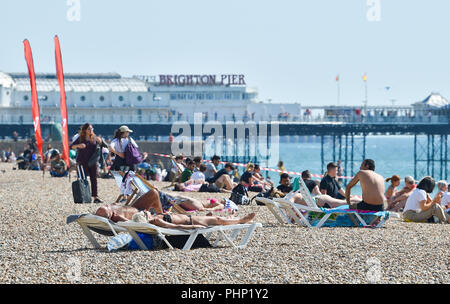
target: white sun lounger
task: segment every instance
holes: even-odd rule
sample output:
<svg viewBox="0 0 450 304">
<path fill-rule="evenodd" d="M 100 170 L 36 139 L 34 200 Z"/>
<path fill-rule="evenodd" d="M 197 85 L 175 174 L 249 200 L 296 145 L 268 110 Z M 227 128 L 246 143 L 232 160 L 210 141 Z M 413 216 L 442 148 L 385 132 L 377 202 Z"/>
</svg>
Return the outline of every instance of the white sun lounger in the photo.
<svg viewBox="0 0 450 304">
<path fill-rule="evenodd" d="M 358 221 L 363 227 L 371 226 L 361 216 L 361 214 L 371 215 L 375 215 L 381 218 L 381 219 L 374 228 L 379 228 L 383 226 L 385 222 L 389 217 L 390 213 L 386 211 L 374 212 L 358 212 L 357 210 L 341 209 L 337 208 L 331 209 L 326 209 L 318 207 L 311 195 L 303 180 L 298 177 L 294 183 L 298 182 L 298 190 L 292 192 L 288 194 L 283 198 L 276 198 L 272 200 L 265 198 L 257 198 L 256 200 L 265 204 L 281 224 L 290 224 L 293 220 L 296 224 L 308 227 L 320 228 L 329 220 L 332 215 L 341 215 L 346 214 L 356 225 Z M 300 192 L 307 206 L 291 202 L 290 198 L 298 192 Z M 321 215 L 322 217 L 318 222 L 309 218 L 309 213 L 314 212 Z"/>
<path fill-rule="evenodd" d="M 245 248 L 249 242 L 255 229 L 263 226 L 259 223 L 253 223 L 222 226 L 214 226 L 206 228 L 189 230 L 175 229 L 169 229 L 160 227 L 146 223 L 139 223 L 132 221 L 117 223 L 120 227 L 125 228 L 142 250 L 147 250 L 146 245 L 142 242 L 137 233 L 142 233 L 156 235 L 164 241 L 171 250 L 173 247 L 167 239 L 166 236 L 177 235 L 185 235 L 189 236 L 182 250 L 189 250 L 192 246 L 195 240 L 199 234 L 203 234 L 208 241 L 212 235 L 217 231 L 217 239 L 213 245 L 215 248 L 220 240 L 224 240 L 230 244 L 234 248 L 238 249 Z M 246 232 L 238 245 L 234 244 L 241 230 Z M 231 232 L 231 235 L 227 235 L 226 232 Z"/>
<path fill-rule="evenodd" d="M 81 227 L 83 232 L 89 240 L 93 246 L 97 249 L 101 248 L 101 247 L 91 231 L 93 231 L 99 234 L 106 236 L 111 236 L 116 235 L 121 232 L 126 232 L 126 229 L 117 225 L 116 223 L 103 217 L 91 214 L 82 214 L 80 215 L 71 215 L 67 217 L 66 223 L 69 224 L 73 222 L 77 222 Z"/>
</svg>

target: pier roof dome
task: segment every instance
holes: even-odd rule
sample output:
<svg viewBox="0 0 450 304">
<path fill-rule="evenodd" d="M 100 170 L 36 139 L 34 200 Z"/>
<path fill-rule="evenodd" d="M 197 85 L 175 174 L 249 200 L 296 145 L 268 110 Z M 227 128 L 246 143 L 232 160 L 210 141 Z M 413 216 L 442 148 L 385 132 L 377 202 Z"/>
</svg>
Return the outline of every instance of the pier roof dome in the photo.
<svg viewBox="0 0 450 304">
<path fill-rule="evenodd" d="M 449 101 L 438 93 L 432 93 L 424 100 L 416 103 L 413 105 L 417 107 L 434 108 L 444 108 L 449 106 L 450 105 Z"/>
</svg>

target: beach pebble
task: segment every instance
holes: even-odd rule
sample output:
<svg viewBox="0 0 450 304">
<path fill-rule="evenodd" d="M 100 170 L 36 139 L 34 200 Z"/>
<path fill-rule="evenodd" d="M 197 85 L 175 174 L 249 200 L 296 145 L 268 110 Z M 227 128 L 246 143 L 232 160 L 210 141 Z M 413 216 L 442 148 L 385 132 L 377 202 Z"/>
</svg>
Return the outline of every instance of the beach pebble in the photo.
<svg viewBox="0 0 450 304">
<path fill-rule="evenodd" d="M 440 284 L 449 282 L 450 234 L 450 225 L 405 223 L 398 219 L 390 218 L 383 229 L 335 228 L 310 229 L 293 225 L 280 225 L 266 207 L 258 206 L 240 206 L 239 216 L 256 211 L 255 221 L 262 223 L 263 227 L 256 230 L 248 247 L 242 250 L 235 250 L 222 240 L 218 248 L 197 249 L 186 252 L 180 250 L 138 251 L 120 251 L 111 253 L 106 250 L 107 238 L 94 233 L 103 249 L 95 250 L 76 223 L 66 225 L 67 215 L 95 212 L 99 205 L 93 204 L 74 204 L 69 179 L 42 177 L 42 172 L 12 170 L 12 165 L 1 163 L 0 169 L 7 171 L 0 176 L 0 283 L 65 283 L 69 284 L 112 283 L 204 283 L 208 284 L 239 283 L 248 284 L 271 283 L 283 284 L 290 283 L 358 283 L 423 283 Z M 106 202 L 113 203 L 120 193 L 114 179 L 98 179 L 99 196 Z M 192 193 L 183 194 L 204 200 L 211 197 L 228 198 L 230 194 Z M 160 188 L 169 185 L 163 182 L 151 183 Z"/>
</svg>

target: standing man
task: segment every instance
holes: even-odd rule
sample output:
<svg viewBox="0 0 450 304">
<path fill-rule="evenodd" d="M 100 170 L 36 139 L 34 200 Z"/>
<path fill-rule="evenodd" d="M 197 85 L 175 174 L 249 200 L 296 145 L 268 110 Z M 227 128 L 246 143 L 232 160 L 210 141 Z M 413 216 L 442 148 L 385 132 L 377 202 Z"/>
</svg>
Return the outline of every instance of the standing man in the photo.
<svg viewBox="0 0 450 304">
<path fill-rule="evenodd" d="M 375 168 L 375 162 L 370 159 L 365 159 L 362 163 L 359 171 L 346 187 L 346 200 L 351 209 L 373 211 L 383 211 L 386 209 L 385 187 L 384 178 L 380 175 L 374 172 Z M 358 203 L 350 203 L 350 196 L 351 190 L 359 181 L 362 189 L 362 201 Z"/>
</svg>

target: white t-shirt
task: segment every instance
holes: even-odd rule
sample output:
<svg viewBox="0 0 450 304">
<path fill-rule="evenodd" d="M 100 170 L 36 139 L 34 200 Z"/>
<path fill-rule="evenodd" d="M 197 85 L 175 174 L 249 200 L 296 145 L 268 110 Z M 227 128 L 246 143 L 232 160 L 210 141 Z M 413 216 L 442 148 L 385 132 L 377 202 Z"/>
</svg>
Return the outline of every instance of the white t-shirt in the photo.
<svg viewBox="0 0 450 304">
<path fill-rule="evenodd" d="M 198 171 L 197 171 L 192 174 L 190 179 L 195 180 L 205 180 L 205 176 L 202 172 Z"/>
<path fill-rule="evenodd" d="M 415 189 L 411 194 L 407 200 L 405 206 L 403 213 L 404 212 L 408 211 L 406 210 L 411 210 L 419 212 L 421 212 L 420 203 L 420 202 L 424 200 L 426 201 L 427 199 L 427 194 L 424 190 L 420 189 Z"/>
<path fill-rule="evenodd" d="M 121 153 L 125 152 L 125 150 L 129 142 L 129 141 L 137 148 L 139 147 L 131 137 L 128 138 L 122 138 L 119 144 L 119 140 L 117 138 L 113 139 L 110 144 L 110 148 L 111 146 L 116 152 Z"/>
<path fill-rule="evenodd" d="M 445 208 L 450 202 L 450 194 L 449 192 L 445 192 L 441 200 L 441 206 Z"/>
</svg>

